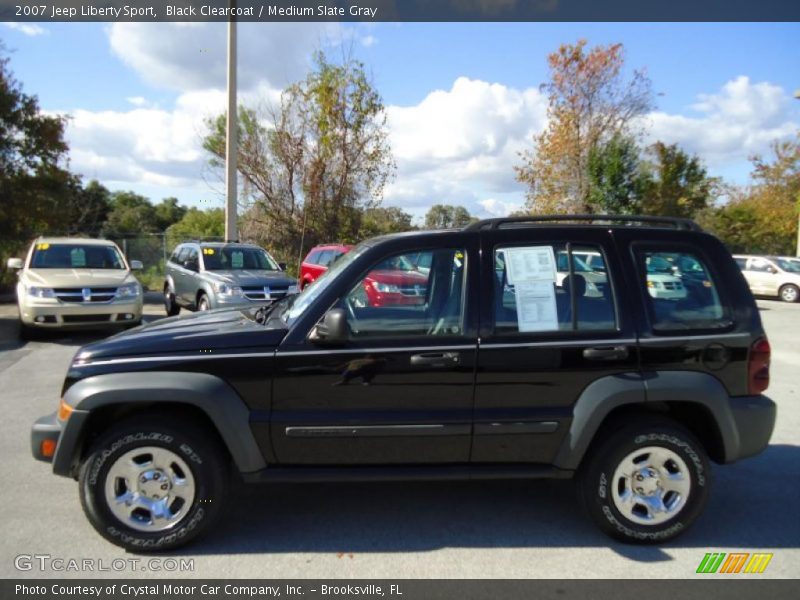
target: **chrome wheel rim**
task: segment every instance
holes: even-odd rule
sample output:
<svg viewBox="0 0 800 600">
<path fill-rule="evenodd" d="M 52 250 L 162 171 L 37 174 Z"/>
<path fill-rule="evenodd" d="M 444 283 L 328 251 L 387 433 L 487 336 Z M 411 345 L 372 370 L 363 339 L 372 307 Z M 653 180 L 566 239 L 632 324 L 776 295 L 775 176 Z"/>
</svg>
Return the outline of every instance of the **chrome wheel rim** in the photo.
<svg viewBox="0 0 800 600">
<path fill-rule="evenodd" d="M 782 290 L 782 297 L 784 301 L 791 302 L 796 302 L 798 295 L 798 290 L 793 287 L 787 287 Z"/>
<path fill-rule="evenodd" d="M 200 311 L 204 311 L 209 309 L 208 300 L 204 298 L 202 298 L 199 303 L 198 306 L 198 310 Z"/>
<path fill-rule="evenodd" d="M 686 463 L 675 451 L 659 446 L 643 447 L 629 454 L 619 463 L 614 473 L 612 481 L 612 495 L 615 508 L 626 518 L 635 523 L 643 525 L 659 525 L 673 518 L 685 507 L 691 492 L 691 474 Z"/>
<path fill-rule="evenodd" d="M 126 452 L 113 463 L 106 477 L 105 490 L 106 503 L 114 516 L 123 524 L 135 530 L 146 532 L 160 532 L 174 527 L 185 517 L 193 504 L 196 492 L 195 479 L 187 464 L 175 453 L 162 447 L 146 446 Z"/>
</svg>

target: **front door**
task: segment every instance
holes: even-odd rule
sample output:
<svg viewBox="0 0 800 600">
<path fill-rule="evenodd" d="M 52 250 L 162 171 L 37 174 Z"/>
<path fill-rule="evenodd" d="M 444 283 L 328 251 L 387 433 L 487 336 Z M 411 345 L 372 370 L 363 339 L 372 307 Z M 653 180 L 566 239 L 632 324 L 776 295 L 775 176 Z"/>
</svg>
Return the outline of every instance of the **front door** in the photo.
<svg viewBox="0 0 800 600">
<path fill-rule="evenodd" d="M 348 341 L 335 347 L 319 347 L 306 337 L 297 344 L 284 344 L 277 352 L 271 416 L 271 434 L 275 454 L 281 464 L 365 465 L 374 464 L 464 463 L 469 460 L 472 425 L 472 405 L 477 336 L 470 314 L 478 308 L 466 293 L 469 279 L 477 269 L 477 249 L 461 245 L 450 248 L 397 253 L 376 257 L 369 268 L 352 281 L 332 307 L 346 310 L 349 333 Z M 431 268 L 421 269 L 408 257 L 422 253 L 428 255 Z"/>
</svg>

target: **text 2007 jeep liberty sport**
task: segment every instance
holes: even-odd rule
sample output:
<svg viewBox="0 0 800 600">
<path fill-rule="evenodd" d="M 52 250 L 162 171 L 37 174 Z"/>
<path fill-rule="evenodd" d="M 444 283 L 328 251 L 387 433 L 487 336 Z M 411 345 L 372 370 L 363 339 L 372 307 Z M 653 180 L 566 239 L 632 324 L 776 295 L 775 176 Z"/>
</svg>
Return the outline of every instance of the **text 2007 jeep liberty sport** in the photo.
<svg viewBox="0 0 800 600">
<path fill-rule="evenodd" d="M 78 478 L 84 511 L 98 532 L 119 546 L 139 551 L 172 549 L 206 531 L 220 513 L 232 470 L 247 482 L 427 478 L 576 478 L 581 502 L 598 527 L 615 538 L 632 542 L 661 542 L 680 534 L 699 516 L 710 489 L 709 459 L 726 464 L 762 452 L 772 433 L 777 407 L 762 393 L 768 385 L 770 351 L 754 300 L 738 267 L 721 242 L 689 221 L 650 217 L 571 216 L 487 220 L 460 230 L 389 235 L 361 243 L 304 291 L 258 309 L 226 309 L 158 321 L 81 348 L 69 367 L 58 412 L 35 422 L 32 433 L 33 456 L 52 463 L 55 474 Z M 372 304 L 364 299 L 371 271 L 388 260 L 420 273 L 425 284 L 391 290 L 392 296 L 412 295 L 424 301 Z M 699 266 L 680 294 L 652 294 L 648 268 L 689 259 Z M 589 274 L 578 255 L 601 254 L 603 270 Z"/>
</svg>

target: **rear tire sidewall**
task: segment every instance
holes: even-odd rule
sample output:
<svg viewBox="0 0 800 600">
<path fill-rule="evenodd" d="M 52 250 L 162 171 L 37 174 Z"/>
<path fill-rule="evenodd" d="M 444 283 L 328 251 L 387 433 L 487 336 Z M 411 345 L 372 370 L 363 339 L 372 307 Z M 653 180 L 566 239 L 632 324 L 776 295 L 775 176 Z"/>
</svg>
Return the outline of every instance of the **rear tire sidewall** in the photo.
<svg viewBox="0 0 800 600">
<path fill-rule="evenodd" d="M 142 423 L 133 423 L 113 429 L 97 441 L 82 464 L 79 475 L 80 497 L 85 514 L 95 529 L 109 541 L 128 550 L 136 552 L 163 551 L 181 546 L 206 531 L 220 514 L 225 493 L 225 483 L 227 479 L 227 465 L 219 448 L 205 441 L 202 435 L 187 427 L 180 430 L 165 426 L 153 426 Z M 146 532 L 133 529 L 122 522 L 109 510 L 105 495 L 106 476 L 116 460 L 126 452 L 142 446 L 157 446 L 169 450 L 182 458 L 192 472 L 196 488 L 194 501 L 186 515 L 171 528 L 157 532 Z"/>
<path fill-rule="evenodd" d="M 779 292 L 780 297 L 783 301 L 792 303 L 797 302 L 800 297 L 800 288 L 791 284 L 787 284 L 782 287 Z"/>
<path fill-rule="evenodd" d="M 643 544 L 651 544 L 664 542 L 686 531 L 701 513 L 707 501 L 711 480 L 710 466 L 703 447 L 689 432 L 677 426 L 644 422 L 640 424 L 621 429 L 598 447 L 579 477 L 579 493 L 583 506 L 597 526 L 608 535 L 625 542 Z M 614 473 L 617 467 L 626 456 L 638 448 L 644 448 L 649 446 L 658 446 L 666 448 L 678 454 L 686 464 L 692 483 L 687 502 L 677 514 L 663 523 L 656 525 L 643 525 L 632 521 L 621 514 L 614 504 L 612 489 Z"/>
</svg>

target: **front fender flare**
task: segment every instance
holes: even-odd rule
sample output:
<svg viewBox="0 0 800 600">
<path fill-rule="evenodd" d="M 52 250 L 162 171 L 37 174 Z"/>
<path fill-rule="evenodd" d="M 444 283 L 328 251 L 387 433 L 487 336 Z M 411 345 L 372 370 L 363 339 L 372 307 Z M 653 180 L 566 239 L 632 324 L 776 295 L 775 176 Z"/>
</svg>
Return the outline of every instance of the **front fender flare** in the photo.
<svg viewBox="0 0 800 600">
<path fill-rule="evenodd" d="M 106 406 L 124 404 L 153 404 L 166 403 L 191 405 L 200 409 L 209 417 L 228 449 L 239 471 L 244 472 L 259 471 L 267 466 L 249 425 L 250 411 L 238 394 L 223 380 L 215 376 L 203 373 L 185 372 L 152 372 L 148 373 L 123 373 L 99 375 L 81 380 L 68 389 L 64 397 L 65 402 L 74 408 L 73 414 L 64 424 L 53 462 L 53 469 L 56 474 L 67 475 L 71 474 L 74 461 L 78 458 L 88 416 L 92 410 Z"/>
</svg>

